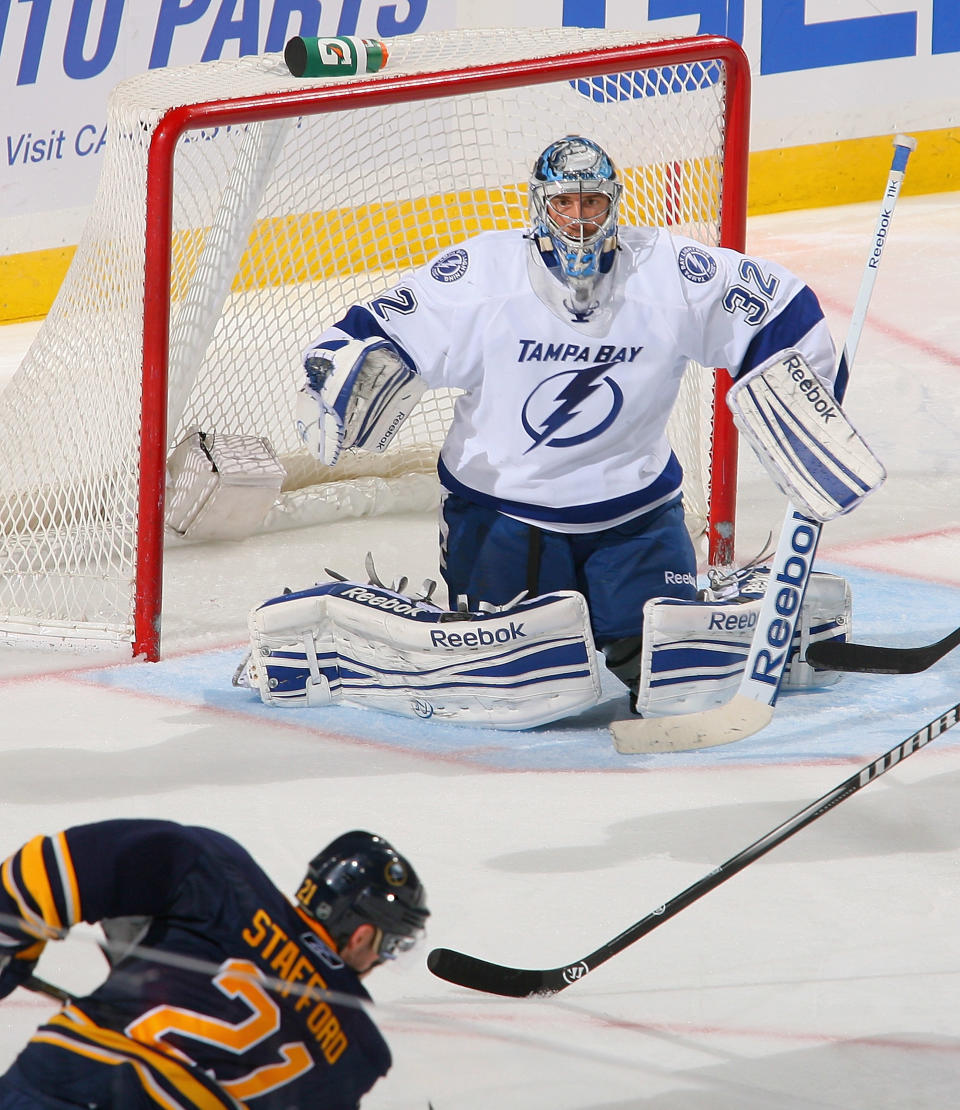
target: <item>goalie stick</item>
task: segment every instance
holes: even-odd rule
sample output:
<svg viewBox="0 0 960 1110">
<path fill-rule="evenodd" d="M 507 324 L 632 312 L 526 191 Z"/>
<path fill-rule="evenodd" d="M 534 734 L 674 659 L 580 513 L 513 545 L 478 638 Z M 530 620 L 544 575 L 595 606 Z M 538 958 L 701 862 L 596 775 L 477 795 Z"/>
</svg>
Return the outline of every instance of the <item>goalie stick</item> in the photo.
<svg viewBox="0 0 960 1110">
<path fill-rule="evenodd" d="M 960 644 L 960 627 L 933 644 L 911 648 L 886 647 L 833 640 L 823 640 L 809 646 L 805 657 L 806 661 L 815 666 L 840 671 L 879 674 L 912 674 L 926 670 Z"/>
<path fill-rule="evenodd" d="M 823 525 L 789 504 L 771 568 L 770 577 L 739 688 L 730 701 L 718 707 L 694 713 L 654 718 L 636 718 L 614 722 L 610 728 L 616 750 L 625 754 L 682 751 L 722 745 L 743 739 L 765 728 L 773 718 L 774 709 Z M 899 133 L 894 139 L 895 150 L 874 235 L 840 361 L 851 370 L 895 206 L 901 188 L 910 153 L 916 148 L 916 139 Z M 837 401 L 843 402 L 842 390 L 838 390 Z"/>
<path fill-rule="evenodd" d="M 959 703 L 832 789 L 593 952 L 572 964 L 546 970 L 520 969 L 489 962 L 454 950 L 439 948 L 430 952 L 426 965 L 435 976 L 460 986 L 506 997 L 550 997 L 581 979 L 599 966 L 808 825 L 960 722 Z"/>
</svg>

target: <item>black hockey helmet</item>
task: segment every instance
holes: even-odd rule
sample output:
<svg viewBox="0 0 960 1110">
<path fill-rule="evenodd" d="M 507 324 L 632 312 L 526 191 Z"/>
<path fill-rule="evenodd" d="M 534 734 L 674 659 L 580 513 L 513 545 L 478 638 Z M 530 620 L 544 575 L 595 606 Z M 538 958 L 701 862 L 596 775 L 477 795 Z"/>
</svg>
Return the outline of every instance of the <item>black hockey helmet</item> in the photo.
<svg viewBox="0 0 960 1110">
<path fill-rule="evenodd" d="M 382 932 L 379 954 L 388 959 L 412 947 L 423 933 L 428 912 L 424 888 L 410 864 L 383 838 L 365 831 L 355 830 L 339 836 L 311 860 L 306 876 L 297 894 L 299 906 L 322 925 L 341 950 L 358 926 L 369 922 Z"/>
</svg>

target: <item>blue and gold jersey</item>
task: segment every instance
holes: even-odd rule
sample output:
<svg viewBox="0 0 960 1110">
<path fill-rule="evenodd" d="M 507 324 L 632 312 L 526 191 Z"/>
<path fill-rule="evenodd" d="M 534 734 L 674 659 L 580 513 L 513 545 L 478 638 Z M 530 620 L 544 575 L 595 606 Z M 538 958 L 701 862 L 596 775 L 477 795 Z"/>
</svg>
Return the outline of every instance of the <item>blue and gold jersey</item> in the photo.
<svg viewBox="0 0 960 1110">
<path fill-rule="evenodd" d="M 251 1100 L 258 1110 L 312 1106 L 351 1110 L 391 1064 L 389 1048 L 362 1004 L 370 1000 L 355 972 L 341 962 L 328 935 L 283 896 L 245 850 L 230 838 L 208 829 L 155 820 L 115 820 L 77 827 L 32 840 L 3 863 L 0 887 L 0 955 L 37 954 L 37 936 L 61 936 L 72 924 L 128 917 L 148 918 L 137 948 L 115 962 L 103 984 L 89 995 L 75 1000 L 36 1033 L 14 1065 L 18 1076 L 55 1095 L 66 1084 L 85 1093 L 115 1092 L 119 1074 L 138 1091 L 136 1105 L 193 1108 L 235 1107 Z M 331 993 L 355 997 L 357 1005 L 327 996 Z M 24 928 L 10 927 L 10 918 L 20 918 Z"/>
</svg>

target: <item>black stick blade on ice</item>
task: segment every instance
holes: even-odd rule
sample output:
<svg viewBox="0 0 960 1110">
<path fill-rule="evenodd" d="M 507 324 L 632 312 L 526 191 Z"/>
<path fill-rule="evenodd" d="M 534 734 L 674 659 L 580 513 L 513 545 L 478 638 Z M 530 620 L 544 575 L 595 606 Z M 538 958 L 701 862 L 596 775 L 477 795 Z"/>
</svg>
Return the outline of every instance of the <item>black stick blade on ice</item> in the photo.
<svg viewBox="0 0 960 1110">
<path fill-rule="evenodd" d="M 588 955 L 571 964 L 553 969 L 519 969 L 490 962 L 450 949 L 434 949 L 428 954 L 427 967 L 434 975 L 454 984 L 487 993 L 515 998 L 552 996 L 577 981 L 767 853 L 773 848 L 833 809 L 839 804 L 960 722 L 960 707 L 958 703 L 770 831 Z"/>
<path fill-rule="evenodd" d="M 545 970 L 519 969 L 493 963 L 459 952 L 444 948 L 436 948 L 428 954 L 427 967 L 434 975 L 451 983 L 488 993 L 514 998 L 547 997 L 554 995 L 590 970 L 582 963 L 568 967 Z"/>
<path fill-rule="evenodd" d="M 805 661 L 815 666 L 845 672 L 884 674 L 909 674 L 918 673 L 927 669 L 960 644 L 960 627 L 934 644 L 910 648 L 885 647 L 832 640 L 819 641 L 808 648 Z"/>
</svg>

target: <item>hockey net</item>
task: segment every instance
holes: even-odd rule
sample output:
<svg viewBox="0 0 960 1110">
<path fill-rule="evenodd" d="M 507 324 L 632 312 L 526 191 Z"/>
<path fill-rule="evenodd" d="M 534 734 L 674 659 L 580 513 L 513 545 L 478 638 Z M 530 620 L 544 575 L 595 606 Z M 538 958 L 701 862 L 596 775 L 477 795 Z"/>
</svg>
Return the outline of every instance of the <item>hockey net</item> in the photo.
<svg viewBox="0 0 960 1110">
<path fill-rule="evenodd" d="M 0 403 L 0 637 L 38 636 L 45 642 L 131 642 L 135 653 L 157 657 L 164 529 L 162 511 L 167 456 L 189 431 L 266 436 L 283 463 L 287 478 L 262 527 L 272 529 L 331 521 L 346 515 L 425 508 L 437 502 L 436 458 L 453 402 L 442 390 L 427 395 L 384 455 L 356 452 L 330 471 L 313 463 L 298 446 L 293 413 L 303 347 L 354 302 L 375 295 L 409 267 L 484 229 L 526 226 L 528 169 L 539 150 L 564 133 L 588 134 L 612 153 L 624 178 L 623 222 L 665 226 L 701 240 L 743 248 L 749 78 L 738 47 L 718 37 L 654 42 L 631 33 L 568 29 L 450 32 L 390 39 L 388 66 L 373 76 L 306 81 L 290 76 L 280 54 L 153 71 L 119 84 L 110 98 L 106 157 L 91 215 L 56 302 Z M 713 561 L 731 552 L 736 442 L 714 392 L 714 371 L 691 365 L 671 427 L 672 443 L 685 469 L 684 501 L 692 533 L 710 532 Z"/>
</svg>

